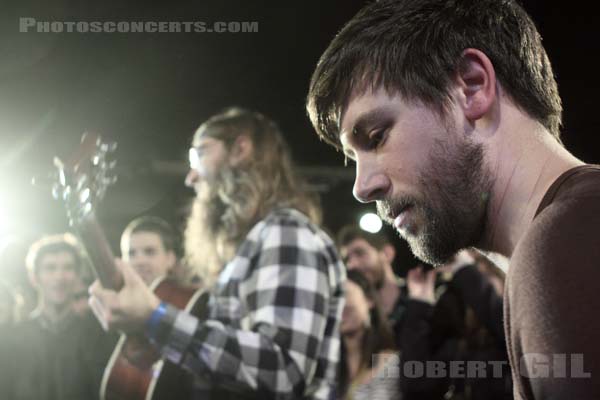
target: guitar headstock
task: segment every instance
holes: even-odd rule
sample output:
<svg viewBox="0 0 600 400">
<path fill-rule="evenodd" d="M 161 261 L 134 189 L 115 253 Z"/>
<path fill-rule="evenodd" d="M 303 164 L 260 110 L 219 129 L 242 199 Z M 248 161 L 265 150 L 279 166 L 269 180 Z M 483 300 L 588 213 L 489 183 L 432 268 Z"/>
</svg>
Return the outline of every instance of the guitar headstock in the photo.
<svg viewBox="0 0 600 400">
<path fill-rule="evenodd" d="M 54 164 L 58 171 L 58 181 L 53 186 L 53 197 L 64 202 L 67 210 L 69 221 L 72 226 L 77 224 L 93 212 L 96 206 L 103 198 L 108 187 L 116 182 L 117 178 L 115 171 L 116 161 L 110 158 L 118 145 L 114 142 L 110 143 L 104 142 L 98 134 L 84 133 L 79 148 L 65 162 L 56 157 L 54 159 Z"/>
</svg>

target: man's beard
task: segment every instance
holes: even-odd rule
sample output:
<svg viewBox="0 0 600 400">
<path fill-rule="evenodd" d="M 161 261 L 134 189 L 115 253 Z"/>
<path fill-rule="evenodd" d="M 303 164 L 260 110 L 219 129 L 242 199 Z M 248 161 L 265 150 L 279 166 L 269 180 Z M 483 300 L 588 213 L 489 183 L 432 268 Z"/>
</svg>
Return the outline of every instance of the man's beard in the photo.
<svg viewBox="0 0 600 400">
<path fill-rule="evenodd" d="M 484 150 L 482 145 L 465 141 L 463 143 L 437 142 L 429 155 L 429 165 L 419 174 L 418 181 L 422 196 L 405 196 L 377 201 L 377 210 L 382 219 L 391 224 L 395 215 L 393 210 L 399 210 L 411 205 L 410 216 L 416 224 L 399 233 L 408 243 L 414 255 L 425 262 L 435 265 L 446 263 L 459 250 L 477 243 L 484 231 L 487 207 L 492 180 L 484 164 Z"/>
<path fill-rule="evenodd" d="M 218 272 L 223 261 L 225 250 L 223 246 L 227 241 L 223 239 L 227 232 L 223 222 L 223 216 L 227 211 L 229 206 L 224 201 L 220 193 L 227 183 L 231 184 L 231 169 L 222 168 L 212 182 L 201 182 L 196 188 L 196 196 L 193 202 L 191 211 L 187 221 L 185 233 L 185 250 L 187 261 L 200 274 L 203 279 L 209 279 Z"/>
<path fill-rule="evenodd" d="M 200 224 L 205 227 L 207 234 L 213 237 L 219 234 L 222 228 L 222 217 L 227 210 L 227 206 L 219 194 L 223 186 L 226 173 L 221 171 L 212 183 L 202 183 L 198 189 L 194 204 L 194 209 L 189 218 L 196 217 L 193 223 Z"/>
</svg>

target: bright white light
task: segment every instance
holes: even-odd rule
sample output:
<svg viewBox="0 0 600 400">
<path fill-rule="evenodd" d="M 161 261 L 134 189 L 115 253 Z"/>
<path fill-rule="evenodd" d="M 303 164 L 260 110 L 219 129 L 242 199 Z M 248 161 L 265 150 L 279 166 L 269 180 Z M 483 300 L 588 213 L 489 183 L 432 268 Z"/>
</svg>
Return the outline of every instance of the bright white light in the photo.
<svg viewBox="0 0 600 400">
<path fill-rule="evenodd" d="M 359 224 L 361 229 L 371 233 L 378 233 L 381 229 L 383 224 L 380 218 L 376 214 L 372 213 L 365 213 L 361 218 Z"/>
<path fill-rule="evenodd" d="M 0 199 L 0 239 L 3 237 L 6 232 L 4 231 L 7 231 L 7 223 L 8 217 L 5 206 L 4 205 L 1 198 Z"/>
</svg>

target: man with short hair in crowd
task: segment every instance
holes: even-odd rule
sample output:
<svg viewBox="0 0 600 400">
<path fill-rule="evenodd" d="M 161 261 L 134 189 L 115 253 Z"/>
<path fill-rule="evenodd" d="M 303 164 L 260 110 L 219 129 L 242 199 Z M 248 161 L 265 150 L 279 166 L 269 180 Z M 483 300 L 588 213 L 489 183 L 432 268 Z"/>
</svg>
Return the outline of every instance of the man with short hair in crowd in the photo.
<svg viewBox="0 0 600 400">
<path fill-rule="evenodd" d="M 12 400 L 73 400 L 98 399 L 101 380 L 107 363 L 116 341 L 116 337 L 105 333 L 91 313 L 77 314 L 72 306 L 77 280 L 84 267 L 82 254 L 75 238 L 71 234 L 45 236 L 30 246 L 26 262 L 30 279 L 38 294 L 38 305 L 29 318 L 18 325 L 13 332 L 16 338 L 13 356 L 15 361 L 12 388 Z"/>
<path fill-rule="evenodd" d="M 380 303 L 384 312 L 388 317 L 390 325 L 398 337 L 402 316 L 406 306 L 406 287 L 402 280 L 395 275 L 392 265 L 396 252 L 394 247 L 383 233 L 369 233 L 355 226 L 349 225 L 342 228 L 337 235 L 337 243 L 342 259 L 348 270 L 358 270 L 366 277 L 377 291 Z"/>
<path fill-rule="evenodd" d="M 130 263 L 147 285 L 151 285 L 155 280 L 172 275 L 177 265 L 177 258 L 175 248 L 175 233 L 169 224 L 165 221 L 157 217 L 149 216 L 144 216 L 135 219 L 128 224 L 121 237 L 121 253 L 124 261 Z"/>
</svg>

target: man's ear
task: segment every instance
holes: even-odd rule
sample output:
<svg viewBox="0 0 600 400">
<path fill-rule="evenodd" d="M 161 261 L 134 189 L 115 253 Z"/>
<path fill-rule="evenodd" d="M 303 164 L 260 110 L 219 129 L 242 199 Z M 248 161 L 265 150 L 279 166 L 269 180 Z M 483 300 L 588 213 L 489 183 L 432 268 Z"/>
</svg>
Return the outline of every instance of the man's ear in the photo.
<svg viewBox="0 0 600 400">
<path fill-rule="evenodd" d="M 248 135 L 242 134 L 236 138 L 229 152 L 229 162 L 230 166 L 236 167 L 247 162 L 251 158 L 253 151 L 253 143 L 251 139 Z"/>
<path fill-rule="evenodd" d="M 468 48 L 462 53 L 457 76 L 458 85 L 462 95 L 460 98 L 460 104 L 467 119 L 474 121 L 479 119 L 486 115 L 492 108 L 496 99 L 496 78 L 494 68 L 489 58 L 482 51 L 472 48 Z"/>
<path fill-rule="evenodd" d="M 381 250 L 386 260 L 389 264 L 392 264 L 396 254 L 395 247 L 390 244 L 385 244 Z"/>
<path fill-rule="evenodd" d="M 36 273 L 32 270 L 28 270 L 28 274 L 27 272 L 28 278 L 30 283 L 33 288 L 38 289 L 39 287 L 39 285 Z"/>
<path fill-rule="evenodd" d="M 168 263 L 169 266 L 168 271 L 172 271 L 175 266 L 177 262 L 177 258 L 174 251 L 173 250 L 169 250 L 167 253 L 167 257 Z"/>
</svg>

